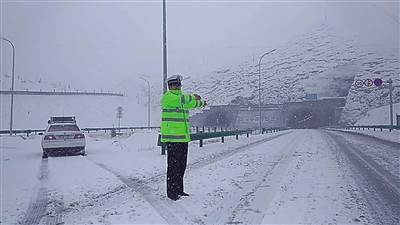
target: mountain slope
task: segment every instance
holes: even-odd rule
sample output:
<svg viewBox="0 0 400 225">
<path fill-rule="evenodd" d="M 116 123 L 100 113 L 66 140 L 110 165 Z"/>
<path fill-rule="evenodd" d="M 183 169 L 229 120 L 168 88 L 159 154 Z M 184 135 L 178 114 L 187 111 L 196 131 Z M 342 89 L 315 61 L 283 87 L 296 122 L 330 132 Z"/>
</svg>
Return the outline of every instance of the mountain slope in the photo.
<svg viewBox="0 0 400 225">
<path fill-rule="evenodd" d="M 353 3 L 346 4 L 345 10 L 336 3 L 331 3 L 335 6 L 328 9 L 328 20 L 316 27 L 312 27 L 309 31 L 295 38 L 284 46 L 277 46 L 275 52 L 264 57 L 261 63 L 259 72 L 258 59 L 249 59 L 240 64 L 218 69 L 212 72 L 204 73 L 192 71 L 188 74 L 182 74 L 185 79 L 183 85 L 184 92 L 198 93 L 211 105 L 227 104 L 258 105 L 259 75 L 261 75 L 261 100 L 262 104 L 304 101 L 306 93 L 317 93 L 319 98 L 340 97 L 346 98 L 347 102 L 341 117 L 341 124 L 353 124 L 370 110 L 389 104 L 388 88 L 368 87 L 356 88 L 353 81 L 380 78 L 385 81 L 392 77 L 395 85 L 400 85 L 399 66 L 399 28 L 398 3 Z M 103 98 L 97 99 L 79 98 L 79 103 L 89 100 L 70 112 L 75 107 L 63 104 L 70 100 L 53 100 L 37 97 L 27 100 L 15 99 L 16 109 L 23 112 L 22 117 L 15 117 L 15 125 L 19 128 L 25 128 L 24 123 L 35 129 L 48 119 L 48 114 L 76 114 L 87 113 L 83 121 L 91 121 L 84 126 L 107 126 L 116 125 L 115 111 L 117 106 L 124 106 L 123 124 L 134 126 L 145 125 L 147 121 L 147 86 L 145 82 L 135 77 L 125 81 L 111 90 L 127 94 L 123 99 Z M 161 83 L 162 75 L 155 77 L 147 78 L 151 85 L 152 125 L 157 126 L 160 122 L 161 97 L 163 88 Z M 32 89 L 37 90 L 76 90 L 78 88 L 60 84 L 47 84 L 36 77 L 36 80 L 17 79 L 16 90 Z M 1 97 L 1 128 L 7 129 L 9 121 L 9 97 Z M 9 75 L 1 76 L 2 90 L 9 90 Z M 393 103 L 400 102 L 400 87 L 393 90 Z M 384 4 L 395 4 L 398 8 L 390 11 L 384 8 Z M 45 111 L 35 116 L 26 116 L 37 112 L 36 105 Z M 100 115 L 99 120 L 92 117 L 96 114 Z M 31 109 L 22 109 L 23 105 L 29 106 Z M 37 118 L 45 113 L 47 118 Z M 192 114 L 201 111 L 195 109 Z M 399 109 L 395 107 L 395 111 L 400 113 Z M 273 49 L 263 49 L 268 52 Z"/>
<path fill-rule="evenodd" d="M 370 109 L 379 107 L 388 104 L 388 90 L 378 88 L 374 86 L 367 88 L 355 88 L 354 79 L 371 79 L 380 78 L 384 80 L 392 78 L 395 84 L 400 84 L 399 71 L 399 45 L 364 45 L 350 38 L 339 36 L 334 26 L 324 23 L 286 45 L 279 48 L 273 53 L 264 57 L 261 63 L 261 100 L 262 104 L 274 103 L 295 102 L 304 100 L 306 93 L 317 93 L 319 98 L 328 97 L 344 97 L 348 100 L 341 119 L 342 124 L 353 124 Z M 192 75 L 185 83 L 184 89 L 200 94 L 211 104 L 241 104 L 258 105 L 258 62 L 247 61 L 242 64 L 203 75 Z M 400 91 L 395 88 L 393 102 L 400 102 Z"/>
</svg>

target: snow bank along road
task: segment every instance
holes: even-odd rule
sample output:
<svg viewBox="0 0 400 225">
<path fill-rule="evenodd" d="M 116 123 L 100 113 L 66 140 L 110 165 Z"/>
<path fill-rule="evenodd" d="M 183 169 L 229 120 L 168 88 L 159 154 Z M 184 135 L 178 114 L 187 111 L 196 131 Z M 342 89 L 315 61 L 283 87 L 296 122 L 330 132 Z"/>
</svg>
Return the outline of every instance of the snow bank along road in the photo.
<svg viewBox="0 0 400 225">
<path fill-rule="evenodd" d="M 33 138 L 16 145 L 4 138 L 2 145 L 2 193 L 1 224 L 86 224 L 91 223 L 112 224 L 116 223 L 135 224 L 268 224 L 272 223 L 365 224 L 399 224 L 400 206 L 400 175 L 399 168 L 400 144 L 359 134 L 320 130 L 291 130 L 282 132 L 229 140 L 224 143 L 208 143 L 201 149 L 194 143 L 190 145 L 188 166 L 185 178 L 185 189 L 192 195 L 175 202 L 168 200 L 165 196 L 165 156 L 159 156 L 159 148 L 147 148 L 135 147 L 139 140 L 130 141 L 136 136 L 143 140 L 145 136 L 136 133 L 127 138 L 116 139 L 93 137 L 88 139 L 87 156 L 57 157 L 41 159 L 40 147 L 32 151 L 33 146 L 40 145 L 40 138 Z M 149 133 L 154 144 L 158 133 Z"/>
</svg>

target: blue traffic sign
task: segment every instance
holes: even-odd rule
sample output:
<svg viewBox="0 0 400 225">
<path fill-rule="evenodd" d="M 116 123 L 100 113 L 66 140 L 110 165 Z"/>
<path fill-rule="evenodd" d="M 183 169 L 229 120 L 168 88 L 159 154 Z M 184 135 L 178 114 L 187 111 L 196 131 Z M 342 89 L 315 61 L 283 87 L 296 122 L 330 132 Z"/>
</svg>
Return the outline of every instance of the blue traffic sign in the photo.
<svg viewBox="0 0 400 225">
<path fill-rule="evenodd" d="M 317 94 L 315 93 L 310 94 L 306 93 L 306 99 L 317 99 Z"/>
<path fill-rule="evenodd" d="M 381 84 L 383 83 L 382 79 L 378 78 L 377 77 L 374 81 L 374 85 L 377 86 L 383 85 Z"/>
</svg>

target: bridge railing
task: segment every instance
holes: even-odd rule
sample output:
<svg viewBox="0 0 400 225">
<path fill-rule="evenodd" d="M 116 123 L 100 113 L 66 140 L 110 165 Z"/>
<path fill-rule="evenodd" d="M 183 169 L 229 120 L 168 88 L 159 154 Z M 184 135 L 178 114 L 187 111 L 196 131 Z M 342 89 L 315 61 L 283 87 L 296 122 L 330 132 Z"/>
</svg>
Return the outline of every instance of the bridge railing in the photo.
<svg viewBox="0 0 400 225">
<path fill-rule="evenodd" d="M 400 126 L 382 125 L 363 125 L 361 126 L 329 126 L 324 128 L 328 129 L 345 130 L 372 130 L 374 131 L 379 130 L 377 131 L 389 130 L 390 133 L 393 130 L 400 130 Z"/>
</svg>

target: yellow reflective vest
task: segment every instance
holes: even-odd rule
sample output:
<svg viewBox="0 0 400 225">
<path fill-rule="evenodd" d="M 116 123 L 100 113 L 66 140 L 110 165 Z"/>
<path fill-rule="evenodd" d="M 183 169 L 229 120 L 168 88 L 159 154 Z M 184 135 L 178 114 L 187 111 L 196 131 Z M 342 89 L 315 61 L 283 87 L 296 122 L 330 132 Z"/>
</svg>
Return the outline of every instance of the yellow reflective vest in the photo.
<svg viewBox="0 0 400 225">
<path fill-rule="evenodd" d="M 190 134 L 189 111 L 190 109 L 202 107 L 205 105 L 205 102 L 201 100 L 196 100 L 194 95 L 190 94 L 182 94 L 182 90 L 170 90 L 164 94 L 162 98 L 162 108 L 161 131 L 161 142 L 190 142 Z"/>
</svg>

